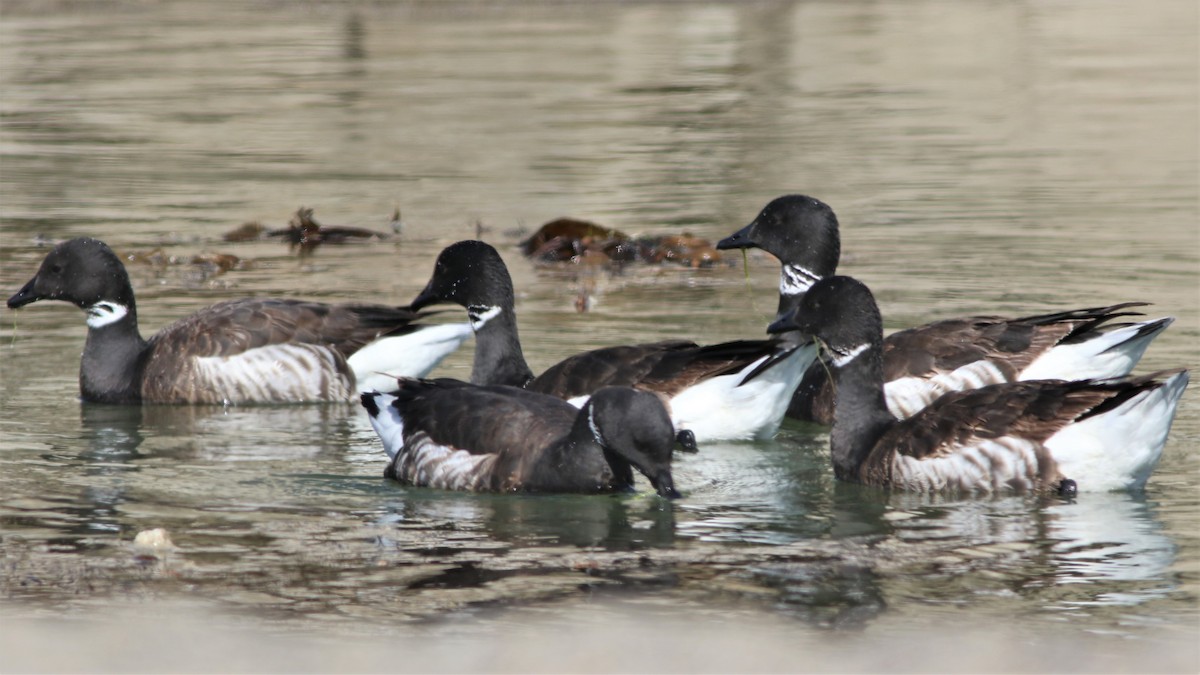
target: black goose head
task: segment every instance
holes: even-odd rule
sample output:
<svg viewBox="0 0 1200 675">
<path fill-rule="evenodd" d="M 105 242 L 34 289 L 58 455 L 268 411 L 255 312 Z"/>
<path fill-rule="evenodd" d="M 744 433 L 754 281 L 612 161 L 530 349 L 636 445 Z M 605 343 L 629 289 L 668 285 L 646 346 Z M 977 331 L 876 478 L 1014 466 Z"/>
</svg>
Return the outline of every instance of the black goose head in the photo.
<svg viewBox="0 0 1200 675">
<path fill-rule="evenodd" d="M 834 365 L 841 366 L 870 346 L 880 344 L 882 340 L 882 320 L 876 303 L 869 289 L 862 282 L 847 276 L 832 276 L 815 283 L 799 302 L 795 310 L 786 317 L 771 324 L 769 332 L 797 331 L 821 341 L 828 350 Z"/>
<path fill-rule="evenodd" d="M 580 417 L 585 417 L 592 436 L 601 447 L 617 475 L 628 474 L 628 466 L 632 465 L 645 475 L 660 496 L 677 499 L 681 494 L 674 488 L 671 466 L 672 455 L 677 436 L 662 400 L 655 394 L 626 387 L 605 387 L 595 392 L 580 413 Z"/>
<path fill-rule="evenodd" d="M 496 249 L 484 242 L 475 240 L 464 240 L 446 247 L 437 257 L 433 274 L 425 288 L 409 306 L 415 311 L 434 304 L 451 303 L 461 305 L 469 310 L 473 307 L 511 309 L 514 303 L 514 294 L 512 281 L 506 266 Z"/>
<path fill-rule="evenodd" d="M 59 244 L 47 255 L 35 276 L 7 301 L 8 308 L 17 308 L 42 300 L 57 300 L 69 302 L 85 310 L 95 307 L 100 303 L 111 303 L 125 307 L 131 314 L 134 310 L 134 297 L 127 271 L 115 253 L 104 242 L 89 238 L 77 238 Z"/>
<path fill-rule="evenodd" d="M 798 268 L 820 279 L 835 274 L 840 256 L 840 238 L 837 218 L 832 209 L 826 204 L 814 198 L 798 194 L 779 197 L 768 203 L 751 223 L 718 243 L 717 249 L 759 248 L 777 257 L 784 266 Z"/>
</svg>

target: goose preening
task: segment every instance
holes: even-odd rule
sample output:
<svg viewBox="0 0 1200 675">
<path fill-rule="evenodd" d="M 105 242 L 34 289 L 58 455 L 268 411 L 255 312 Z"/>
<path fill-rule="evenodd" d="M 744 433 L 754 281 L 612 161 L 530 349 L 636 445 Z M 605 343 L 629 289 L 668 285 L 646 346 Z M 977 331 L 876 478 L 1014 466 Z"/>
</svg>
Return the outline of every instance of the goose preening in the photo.
<svg viewBox="0 0 1200 675">
<path fill-rule="evenodd" d="M 1036 380 L 997 384 L 945 394 L 908 419 L 899 420 L 889 411 L 885 399 L 882 321 L 874 299 L 865 285 L 849 277 L 833 276 L 815 282 L 794 311 L 771 328 L 798 330 L 822 343 L 833 378 L 835 401 L 831 446 L 835 475 L 844 480 L 915 491 L 1099 491 L 1142 488 L 1160 459 L 1180 398 L 1188 383 L 1188 372 L 1182 369 L 1129 378 L 1084 381 Z"/>
<path fill-rule="evenodd" d="M 88 331 L 80 368 L 80 389 L 83 400 L 110 403 L 222 404 L 349 401 L 361 390 L 390 385 L 396 376 L 423 376 L 473 334 L 469 324 L 422 325 L 414 322 L 421 316 L 410 308 L 363 304 L 328 304 L 288 299 L 239 299 L 218 303 L 174 322 L 146 340 L 139 333 L 134 293 L 127 271 L 117 255 L 103 241 L 81 237 L 58 244 L 45 258 L 36 275 L 6 302 L 13 309 L 46 299 L 73 303 L 87 314 Z"/>
<path fill-rule="evenodd" d="M 512 279 L 502 258 L 491 245 L 471 239 L 448 246 L 438 257 L 429 284 L 410 305 L 415 310 L 439 303 L 454 303 L 464 307 L 477 334 L 471 383 L 511 385 L 566 399 L 579 406 L 594 392 L 603 386 L 630 386 L 662 394 L 677 428 L 693 431 L 697 441 L 769 438 L 777 432 L 797 384 L 815 358 L 815 346 L 785 333 L 773 339 L 737 341 L 704 346 L 681 340 L 603 348 L 572 356 L 535 377 L 525 359 L 518 335 Z"/>
<path fill-rule="evenodd" d="M 994 383 L 1043 379 L 1098 379 L 1124 376 L 1132 370 L 1151 341 L 1174 321 L 1171 317 L 1131 323 L 1114 323 L 1115 319 L 1135 314 L 1127 310 L 1146 303 L 1124 303 L 1115 305 L 1020 317 L 979 316 L 935 322 L 888 335 L 884 343 L 884 374 L 889 409 L 898 417 L 910 416 L 946 392 L 974 388 Z M 778 258 L 781 264 L 779 320 L 814 283 L 837 272 L 840 254 L 839 224 L 832 208 L 819 200 L 803 195 L 787 195 L 769 202 L 751 223 L 718 243 L 718 249 L 759 248 Z M 797 388 L 787 416 L 828 425 L 832 420 L 832 395 L 826 375 L 814 366 Z"/>
<path fill-rule="evenodd" d="M 661 497 L 678 498 L 671 474 L 671 459 L 677 434 L 658 395 L 625 387 L 607 387 L 596 391 L 580 409 L 559 398 L 508 386 L 480 386 L 453 380 L 421 380 L 401 378 L 398 389 L 389 393 L 364 392 L 360 399 L 391 461 L 384 475 L 410 485 L 456 490 L 496 492 L 607 492 L 633 489 L 633 468 L 642 473 Z"/>
</svg>

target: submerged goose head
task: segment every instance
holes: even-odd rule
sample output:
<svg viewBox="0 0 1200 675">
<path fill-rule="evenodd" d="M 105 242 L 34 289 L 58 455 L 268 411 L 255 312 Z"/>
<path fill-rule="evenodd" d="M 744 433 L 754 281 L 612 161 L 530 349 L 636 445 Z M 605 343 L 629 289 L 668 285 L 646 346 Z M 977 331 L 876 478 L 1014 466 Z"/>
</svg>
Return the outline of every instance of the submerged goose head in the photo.
<svg viewBox="0 0 1200 675">
<path fill-rule="evenodd" d="M 795 331 L 814 338 L 824 346 L 833 365 L 840 367 L 848 363 L 872 345 L 880 342 L 882 334 L 882 322 L 878 309 L 868 288 L 856 279 L 844 276 L 832 276 L 815 283 L 789 315 L 771 324 L 768 330 L 773 333 Z"/>
<path fill-rule="evenodd" d="M 123 316 L 134 313 L 134 297 L 128 274 L 116 254 L 103 242 L 89 238 L 77 238 L 59 244 L 47 255 L 35 276 L 7 301 L 7 306 L 14 309 L 42 300 L 57 300 L 71 303 L 88 312 L 90 324 L 109 316 Z"/>
<path fill-rule="evenodd" d="M 490 311 L 511 309 L 514 303 L 514 294 L 512 281 L 504 261 L 494 247 L 484 242 L 475 240 L 464 240 L 446 247 L 437 258 L 432 276 L 425 288 L 410 305 L 414 311 L 432 305 L 444 303 L 454 303 L 467 308 L 469 312 L 483 314 Z"/>
<path fill-rule="evenodd" d="M 649 480 L 660 496 L 677 499 L 681 494 L 674 488 L 671 466 L 672 455 L 677 436 L 665 407 L 657 395 L 625 387 L 605 387 L 593 394 L 578 416 L 586 423 L 592 438 L 602 449 L 617 478 L 631 485 L 632 479 L 631 467 L 636 468 Z"/>
</svg>

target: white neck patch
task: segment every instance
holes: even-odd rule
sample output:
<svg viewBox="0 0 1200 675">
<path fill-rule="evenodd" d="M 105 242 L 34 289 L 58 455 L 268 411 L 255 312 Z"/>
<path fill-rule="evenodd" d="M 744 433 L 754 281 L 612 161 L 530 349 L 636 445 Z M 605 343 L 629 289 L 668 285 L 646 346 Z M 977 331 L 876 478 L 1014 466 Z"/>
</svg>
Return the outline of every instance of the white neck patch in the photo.
<svg viewBox="0 0 1200 675">
<path fill-rule="evenodd" d="M 833 364 L 837 367 L 843 367 L 852 361 L 869 348 L 870 344 L 864 343 L 854 348 L 844 352 L 834 352 L 835 356 L 832 360 Z"/>
<path fill-rule="evenodd" d="M 101 301 L 87 308 L 86 311 L 88 317 L 86 321 L 89 328 L 98 329 L 113 324 L 122 320 L 128 313 L 128 307 L 120 304 L 108 301 Z"/>
<path fill-rule="evenodd" d="M 468 316 L 472 329 L 477 332 L 491 320 L 497 316 L 502 312 L 502 308 L 498 306 L 493 307 L 479 306 L 470 306 L 468 309 Z"/>
<path fill-rule="evenodd" d="M 807 292 L 813 284 L 820 280 L 820 276 L 798 265 L 783 265 L 780 278 L 780 295 L 799 295 Z"/>
<path fill-rule="evenodd" d="M 587 420 L 589 428 L 593 435 L 595 441 L 600 445 L 604 446 L 604 441 L 599 429 L 594 419 L 594 406 L 588 406 L 588 416 Z"/>
</svg>

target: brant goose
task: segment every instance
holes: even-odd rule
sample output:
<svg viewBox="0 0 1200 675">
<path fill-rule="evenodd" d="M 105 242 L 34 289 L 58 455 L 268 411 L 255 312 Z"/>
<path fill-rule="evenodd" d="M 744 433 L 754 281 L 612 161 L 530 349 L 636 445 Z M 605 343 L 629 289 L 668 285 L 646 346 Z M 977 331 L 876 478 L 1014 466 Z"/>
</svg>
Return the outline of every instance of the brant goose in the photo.
<svg viewBox="0 0 1200 675">
<path fill-rule="evenodd" d="M 738 341 L 705 346 L 678 340 L 598 349 L 570 357 L 535 378 L 524 358 L 517 331 L 512 280 L 503 259 L 493 247 L 481 241 L 469 240 L 452 244 L 439 254 L 430 282 L 412 303 L 413 310 L 439 303 L 455 303 L 465 307 L 476 334 L 475 358 L 471 378 L 473 384 L 516 386 L 566 399 L 579 407 L 595 391 L 604 386 L 630 386 L 661 394 L 668 402 L 668 409 L 677 428 L 692 431 L 698 442 L 768 438 L 777 432 L 796 386 L 816 356 L 815 344 L 786 333 L 769 340 Z"/>
<path fill-rule="evenodd" d="M 836 398 L 831 443 L 835 475 L 844 480 L 917 491 L 995 492 L 1007 489 L 1066 493 L 1142 488 L 1158 462 L 1180 398 L 1188 382 L 1188 371 L 1181 369 L 1132 378 L 1082 381 L 1040 380 L 1005 383 L 946 394 L 903 422 L 892 415 L 885 404 L 882 321 L 875 300 L 865 285 L 849 277 L 832 276 L 813 284 L 795 311 L 780 322 L 811 336 L 821 344 L 833 370 Z"/>
<path fill-rule="evenodd" d="M 221 302 L 177 321 L 146 340 L 139 335 L 133 290 L 125 266 L 107 245 L 96 239 L 78 238 L 59 244 L 47 255 L 36 275 L 6 302 L 13 309 L 41 300 L 61 300 L 75 304 L 87 313 L 88 334 L 81 361 L 80 386 L 83 400 L 108 403 L 172 403 L 217 404 L 350 401 L 358 390 L 391 385 L 397 375 L 424 376 L 473 333 L 467 324 L 421 326 L 412 322 L 420 316 L 408 308 L 360 304 L 333 305 L 284 299 L 244 299 Z"/>
<path fill-rule="evenodd" d="M 633 489 L 633 467 L 645 475 L 660 496 L 678 498 L 671 474 L 671 458 L 677 435 L 659 396 L 625 387 L 606 387 L 595 392 L 580 410 L 559 398 L 508 386 L 479 386 L 451 379 L 425 380 L 400 378 L 398 389 L 388 394 L 363 392 L 360 399 L 391 460 L 384 476 L 410 485 L 458 490 L 501 492 L 562 492 L 591 493 Z"/>
<path fill-rule="evenodd" d="M 910 416 L 944 393 L 1002 382 L 1042 379 L 1096 379 L 1128 375 L 1151 341 L 1174 321 L 1169 317 L 1144 322 L 1108 324 L 1115 318 L 1136 314 L 1123 310 L 1146 303 L 1125 303 L 1116 305 L 1017 318 L 981 316 L 935 322 L 889 335 L 884 341 L 884 375 L 889 409 L 900 418 Z M 802 195 L 787 195 L 771 201 L 749 225 L 718 243 L 718 249 L 761 248 L 781 261 L 779 320 L 813 283 L 836 272 L 840 254 L 838 220 L 829 206 L 816 199 Z M 830 425 L 832 418 L 832 397 L 828 378 L 819 367 L 812 367 L 797 388 L 787 416 Z"/>
</svg>

